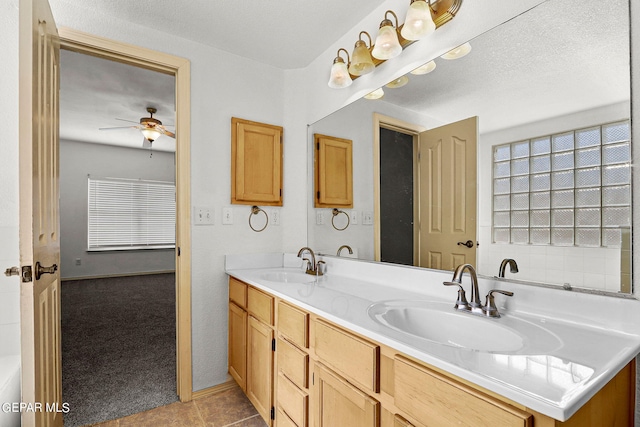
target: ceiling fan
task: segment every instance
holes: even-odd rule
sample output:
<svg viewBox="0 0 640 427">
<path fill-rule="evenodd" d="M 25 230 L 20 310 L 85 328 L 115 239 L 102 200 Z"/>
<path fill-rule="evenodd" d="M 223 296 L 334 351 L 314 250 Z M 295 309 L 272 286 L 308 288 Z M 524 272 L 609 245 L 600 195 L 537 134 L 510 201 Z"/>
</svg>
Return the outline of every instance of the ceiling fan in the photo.
<svg viewBox="0 0 640 427">
<path fill-rule="evenodd" d="M 151 115 L 148 117 L 143 117 L 139 119 L 139 122 L 116 118 L 116 120 L 124 121 L 132 123 L 136 123 L 136 126 L 111 127 L 107 128 L 99 128 L 99 130 L 111 130 L 132 128 L 140 130 L 144 137 L 143 142 L 143 147 L 147 148 L 151 147 L 151 143 L 153 142 L 162 135 L 165 135 L 175 139 L 175 133 L 168 131 L 161 121 L 152 116 L 157 112 L 157 109 L 152 107 L 147 107 L 147 112 Z"/>
</svg>

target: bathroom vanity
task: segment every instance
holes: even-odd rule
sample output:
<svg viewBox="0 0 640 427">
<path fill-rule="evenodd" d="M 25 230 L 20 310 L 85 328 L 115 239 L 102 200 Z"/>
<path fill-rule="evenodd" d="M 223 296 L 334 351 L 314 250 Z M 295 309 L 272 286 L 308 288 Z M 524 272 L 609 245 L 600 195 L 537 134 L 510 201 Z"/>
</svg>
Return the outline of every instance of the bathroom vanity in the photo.
<svg viewBox="0 0 640 427">
<path fill-rule="evenodd" d="M 491 319 L 454 311 L 456 291 L 441 284 L 451 279 L 451 273 L 325 257 L 327 273 L 319 278 L 302 272 L 299 258 L 285 254 L 227 256 L 229 280 L 229 371 L 269 425 L 286 426 L 485 426 L 632 426 L 635 401 L 635 356 L 640 350 L 640 334 L 624 306 L 638 302 L 615 297 L 603 303 L 602 298 L 591 301 L 593 296 L 480 278 L 481 296 L 495 288 L 514 291 L 513 299 L 495 295 L 502 317 Z M 599 314 L 574 313 L 572 307 L 585 310 L 600 306 Z M 469 290 L 469 283 L 463 279 L 463 287 Z M 543 299 L 548 305 L 536 308 Z"/>
</svg>

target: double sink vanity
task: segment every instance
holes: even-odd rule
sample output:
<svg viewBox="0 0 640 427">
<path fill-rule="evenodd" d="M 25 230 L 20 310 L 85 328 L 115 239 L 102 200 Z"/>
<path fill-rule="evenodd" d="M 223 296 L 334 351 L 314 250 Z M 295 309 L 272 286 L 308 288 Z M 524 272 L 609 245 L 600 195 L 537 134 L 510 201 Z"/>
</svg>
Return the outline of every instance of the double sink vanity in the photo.
<svg viewBox="0 0 640 427">
<path fill-rule="evenodd" d="M 635 356 L 640 350 L 640 318 L 633 299 L 607 297 L 524 285 L 502 279 L 478 278 L 473 300 L 492 292 L 500 317 L 453 308 L 460 296 L 447 272 L 324 256 L 323 275 L 306 274 L 309 266 L 293 254 L 227 255 L 226 268 L 229 277 L 229 371 L 269 425 L 286 426 L 498 426 L 632 426 L 635 403 Z M 472 290 L 471 276 L 459 274 L 452 279 L 461 289 Z M 513 292 L 509 298 L 498 292 Z"/>
</svg>

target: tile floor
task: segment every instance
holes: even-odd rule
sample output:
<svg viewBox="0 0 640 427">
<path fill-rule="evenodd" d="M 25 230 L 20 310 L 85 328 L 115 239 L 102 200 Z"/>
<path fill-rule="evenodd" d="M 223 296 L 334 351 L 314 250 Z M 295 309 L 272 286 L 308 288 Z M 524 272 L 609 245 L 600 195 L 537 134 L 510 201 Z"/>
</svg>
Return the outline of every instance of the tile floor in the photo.
<svg viewBox="0 0 640 427">
<path fill-rule="evenodd" d="M 92 427 L 184 427 L 266 427 L 267 425 L 238 386 L 229 390 L 210 396 L 205 397 L 186 403 L 178 402 L 122 418 L 92 425 Z"/>
</svg>

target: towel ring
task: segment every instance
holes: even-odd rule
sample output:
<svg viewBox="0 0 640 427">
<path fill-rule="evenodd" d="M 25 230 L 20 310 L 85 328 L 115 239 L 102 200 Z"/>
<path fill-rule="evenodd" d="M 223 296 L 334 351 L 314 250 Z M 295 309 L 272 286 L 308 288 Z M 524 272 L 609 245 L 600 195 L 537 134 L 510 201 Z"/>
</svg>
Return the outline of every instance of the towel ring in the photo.
<svg viewBox="0 0 640 427">
<path fill-rule="evenodd" d="M 345 230 L 350 224 L 350 218 L 348 214 L 344 211 L 342 211 L 336 208 L 333 208 L 332 213 L 333 214 L 332 221 L 332 225 L 336 230 L 341 231 Z M 337 215 L 340 215 L 338 214 L 343 214 L 345 215 L 347 219 L 347 223 L 343 228 L 339 228 L 335 225 L 334 221 Z"/>
<path fill-rule="evenodd" d="M 269 219 L 267 213 L 262 209 L 257 206 L 253 206 L 250 213 L 249 218 L 249 225 L 252 230 L 256 232 L 262 232 L 267 227 Z M 252 219 L 253 215 L 257 215 L 260 212 L 264 213 L 265 217 L 265 224 L 262 228 L 258 229 L 254 228 L 252 224 Z"/>
</svg>

